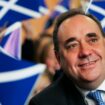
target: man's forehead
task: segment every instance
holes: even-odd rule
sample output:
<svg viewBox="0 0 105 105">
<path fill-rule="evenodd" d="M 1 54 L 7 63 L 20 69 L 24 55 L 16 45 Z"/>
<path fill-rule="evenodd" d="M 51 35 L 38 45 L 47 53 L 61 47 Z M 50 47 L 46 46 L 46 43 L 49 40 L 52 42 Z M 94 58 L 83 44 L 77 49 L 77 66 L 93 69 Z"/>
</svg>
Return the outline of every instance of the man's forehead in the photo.
<svg viewBox="0 0 105 105">
<path fill-rule="evenodd" d="M 65 39 L 67 39 L 65 37 L 71 36 L 72 37 L 76 36 L 74 35 L 80 36 L 82 33 L 84 36 L 88 34 L 88 33 L 100 33 L 100 29 L 97 23 L 92 19 L 87 16 L 83 15 L 78 15 L 68 18 L 63 22 L 62 23 L 59 28 L 58 33 L 58 34 L 60 37 L 61 40 L 61 37 Z M 92 35 L 94 34 L 90 34 Z"/>
<path fill-rule="evenodd" d="M 76 27 L 74 26 L 80 27 L 81 25 L 84 26 L 88 26 L 86 25 L 91 26 L 96 27 L 94 26 L 99 27 L 96 21 L 93 21 L 95 20 L 87 16 L 79 14 L 80 15 L 76 15 L 72 17 L 66 19 L 61 23 L 59 27 L 58 32 L 61 31 L 62 31 L 66 28 L 71 26 L 70 25 L 74 28 Z"/>
<path fill-rule="evenodd" d="M 63 24 L 66 24 L 73 21 L 86 20 L 90 21 L 94 21 L 94 20 L 87 16 L 81 14 L 77 14 L 77 15 L 70 17 L 69 17 L 62 22 L 60 26 Z"/>
</svg>

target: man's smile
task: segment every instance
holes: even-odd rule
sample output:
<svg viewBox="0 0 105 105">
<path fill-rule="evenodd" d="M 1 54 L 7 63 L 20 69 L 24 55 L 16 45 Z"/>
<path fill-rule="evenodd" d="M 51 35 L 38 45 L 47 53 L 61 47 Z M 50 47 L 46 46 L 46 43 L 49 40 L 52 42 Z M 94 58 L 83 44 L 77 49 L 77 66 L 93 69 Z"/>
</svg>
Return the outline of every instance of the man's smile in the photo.
<svg viewBox="0 0 105 105">
<path fill-rule="evenodd" d="M 87 69 L 91 68 L 91 69 L 95 67 L 96 65 L 97 60 L 98 61 L 98 59 L 96 60 L 90 61 L 83 63 L 81 63 L 77 66 L 82 69 Z"/>
</svg>

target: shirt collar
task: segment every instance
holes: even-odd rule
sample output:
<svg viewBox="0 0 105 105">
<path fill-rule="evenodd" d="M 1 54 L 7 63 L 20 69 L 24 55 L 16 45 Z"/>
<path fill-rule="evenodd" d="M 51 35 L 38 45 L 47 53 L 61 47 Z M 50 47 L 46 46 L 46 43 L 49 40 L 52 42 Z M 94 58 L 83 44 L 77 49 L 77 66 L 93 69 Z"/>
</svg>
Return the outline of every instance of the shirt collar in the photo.
<svg viewBox="0 0 105 105">
<path fill-rule="evenodd" d="M 105 80 L 104 80 L 101 85 L 96 89 L 98 90 L 105 91 Z"/>
<path fill-rule="evenodd" d="M 82 89 L 77 86 L 76 85 L 77 88 L 84 97 L 87 96 L 87 95 L 90 91 Z M 92 91 L 99 90 L 104 91 L 105 93 L 105 80 L 104 80 L 99 87 Z"/>
</svg>

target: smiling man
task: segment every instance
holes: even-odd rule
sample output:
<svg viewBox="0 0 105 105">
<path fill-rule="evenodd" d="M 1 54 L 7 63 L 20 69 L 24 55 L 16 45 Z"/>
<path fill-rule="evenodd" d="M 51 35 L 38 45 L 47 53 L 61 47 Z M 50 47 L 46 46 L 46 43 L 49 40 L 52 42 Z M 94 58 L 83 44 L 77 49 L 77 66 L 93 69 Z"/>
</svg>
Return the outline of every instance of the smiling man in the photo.
<svg viewBox="0 0 105 105">
<path fill-rule="evenodd" d="M 63 21 L 59 28 L 58 33 L 59 50 L 57 53 L 57 55 L 62 55 L 58 57 L 60 58 L 59 62 L 61 63 L 63 69 L 66 74 L 70 75 L 70 79 L 71 78 L 76 82 L 79 87 L 87 89 L 94 89 L 102 83 L 105 77 L 105 69 L 104 71 L 105 65 L 105 42 L 101 31 L 100 30 L 100 29 L 96 22 L 91 19 L 88 17 L 81 15 L 76 15 Z"/>
<path fill-rule="evenodd" d="M 101 105 L 105 105 L 105 44 L 104 33 L 100 24 L 96 18 L 91 15 L 87 14 L 86 14 L 82 11 L 77 9 L 73 9 L 59 16 L 56 23 L 53 35 L 55 51 L 56 56 L 61 67 L 64 73 L 61 78 L 54 83 L 52 85 L 36 96 L 31 100 L 29 105 Z M 97 99 L 98 96 L 98 101 Z M 101 104 L 100 103 L 101 100 Z"/>
</svg>

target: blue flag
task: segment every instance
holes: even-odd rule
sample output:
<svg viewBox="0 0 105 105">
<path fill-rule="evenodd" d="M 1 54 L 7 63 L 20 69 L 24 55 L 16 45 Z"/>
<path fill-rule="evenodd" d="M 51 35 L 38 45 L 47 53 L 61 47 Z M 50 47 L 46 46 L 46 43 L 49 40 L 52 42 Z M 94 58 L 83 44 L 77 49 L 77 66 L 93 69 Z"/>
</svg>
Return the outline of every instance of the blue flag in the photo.
<svg viewBox="0 0 105 105">
<path fill-rule="evenodd" d="M 42 16 L 40 9 L 42 6 L 42 8 L 46 8 L 46 6 L 44 2 L 44 0 L 0 0 L 0 27 L 3 27 L 4 25 L 8 26 L 12 24 L 17 21 L 20 21 L 31 18 L 38 18 Z"/>
<path fill-rule="evenodd" d="M 33 88 L 34 90 L 35 84 L 39 76 L 45 69 L 45 65 L 39 64 L 34 64 L 26 61 L 22 61 L 14 59 L 6 55 L 6 54 L 1 51 L 0 52 L 0 59 L 2 59 L 2 62 L 0 62 L 0 105 L 27 105 L 31 95 Z"/>
<path fill-rule="evenodd" d="M 98 18 L 101 23 L 102 26 L 105 32 L 105 0 L 91 0 L 89 5 L 88 6 L 87 10 L 85 11 L 91 13 L 92 14 Z"/>
</svg>

